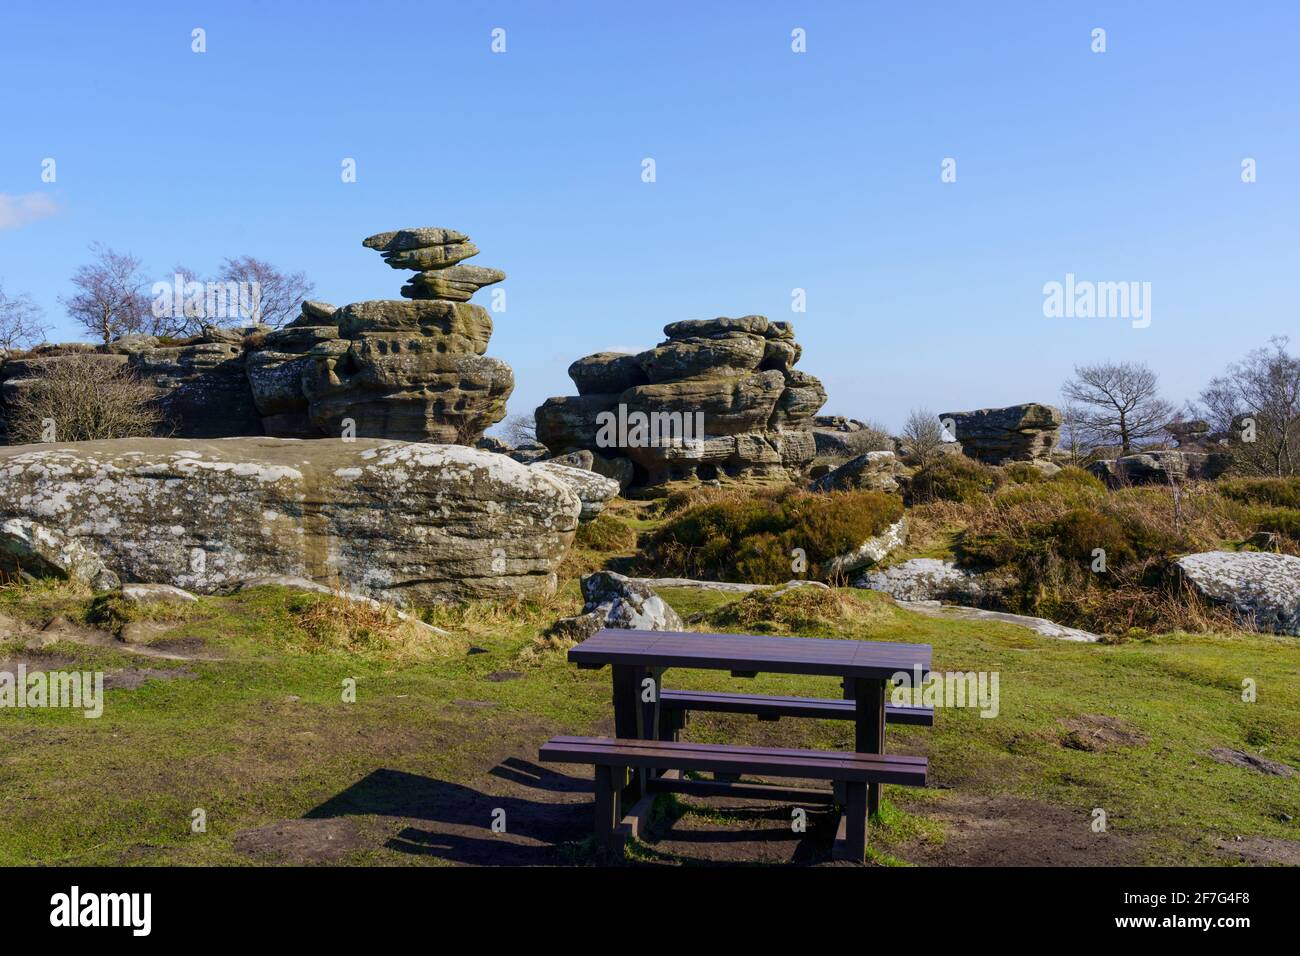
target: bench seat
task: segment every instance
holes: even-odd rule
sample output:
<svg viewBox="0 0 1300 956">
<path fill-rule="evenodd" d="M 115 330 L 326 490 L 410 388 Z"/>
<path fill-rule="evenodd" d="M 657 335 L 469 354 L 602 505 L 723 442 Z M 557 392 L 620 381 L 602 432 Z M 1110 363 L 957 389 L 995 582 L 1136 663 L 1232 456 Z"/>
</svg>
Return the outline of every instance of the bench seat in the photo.
<svg viewBox="0 0 1300 956">
<path fill-rule="evenodd" d="M 751 774 L 771 777 L 825 780 L 845 785 L 845 844 L 848 857 L 863 860 L 866 846 L 867 805 L 866 790 L 868 784 L 925 785 L 928 765 L 926 758 L 909 756 L 726 745 L 673 741 L 562 736 L 553 738 L 539 750 L 540 761 L 591 765 L 595 768 L 596 840 L 600 847 L 617 850 L 616 828 L 621 818 L 619 799 L 629 769 L 700 771 L 734 775 Z M 756 784 L 741 784 L 716 792 L 773 799 L 799 795 L 799 791 Z M 658 776 L 654 789 L 694 792 L 699 788 L 695 781 L 680 781 L 680 787 Z"/>
</svg>

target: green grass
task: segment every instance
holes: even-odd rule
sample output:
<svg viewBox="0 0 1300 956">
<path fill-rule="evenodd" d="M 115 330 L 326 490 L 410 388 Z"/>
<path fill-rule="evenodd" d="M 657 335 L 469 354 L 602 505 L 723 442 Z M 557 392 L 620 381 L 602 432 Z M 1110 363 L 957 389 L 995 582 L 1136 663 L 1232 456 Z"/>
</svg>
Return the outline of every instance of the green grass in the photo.
<svg viewBox="0 0 1300 956">
<path fill-rule="evenodd" d="M 190 676 L 107 692 L 106 712 L 98 721 L 60 710 L 0 710 L 0 864 L 247 864 L 232 844 L 238 831 L 304 815 L 382 768 L 481 789 L 488 769 L 509 756 L 534 761 L 537 745 L 553 733 L 591 733 L 610 719 L 608 674 L 572 668 L 559 650 L 528 654 L 543 627 L 577 607 L 576 584 L 568 580 L 556 600 L 511 608 L 469 606 L 431 616 L 477 650 L 420 662 L 305 644 L 296 623 L 303 595 L 271 588 L 202 601 L 166 638 L 194 639 L 222 660 L 206 662 L 145 661 L 119 650 L 60 642 L 40 651 L 88 668 L 182 670 Z M 930 756 L 932 791 L 892 788 L 879 824 L 889 849 L 872 849 L 881 863 L 907 861 L 909 847 L 943 841 L 945 833 L 926 813 L 949 794 L 1019 796 L 1079 811 L 1105 807 L 1111 828 L 1138 838 L 1145 863 L 1217 862 L 1206 837 L 1254 836 L 1298 840 L 1300 826 L 1282 816 L 1300 817 L 1300 777 L 1271 777 L 1214 762 L 1205 753 L 1213 747 L 1243 748 L 1300 767 L 1300 641 L 1280 637 L 1173 634 L 1111 646 L 1054 642 L 1008 624 L 928 618 L 902 611 L 872 592 L 851 592 L 873 611 L 838 628 L 838 637 L 932 643 L 936 669 L 998 671 L 1002 713 L 987 720 L 968 710 L 940 711 L 933 728 L 890 727 L 889 750 Z M 852 749 L 851 727 L 844 722 L 787 720 L 770 724 L 728 715 L 699 715 L 688 728 L 692 739 Z M 838 697 L 835 680 L 770 674 L 739 682 L 723 672 L 672 670 L 669 686 Z M 55 587 L 0 589 L 0 614 L 34 622 L 57 613 L 79 623 L 92 615 L 92 598 Z M 1145 745 L 1093 753 L 1062 746 L 1062 719 L 1087 714 L 1119 716 L 1148 739 Z M 662 594 L 681 614 L 711 613 L 736 600 L 734 595 L 675 588 Z M 345 858 L 348 863 L 429 864 L 439 858 L 401 854 L 376 841 Z M 37 654 L 11 639 L 0 642 L 0 658 Z M 194 808 L 207 811 L 207 833 L 188 832 Z M 357 681 L 357 703 L 342 700 L 344 679 Z M 1258 702 L 1242 703 L 1241 684 L 1254 680 Z M 586 860 L 579 845 L 570 849 L 574 863 Z"/>
</svg>

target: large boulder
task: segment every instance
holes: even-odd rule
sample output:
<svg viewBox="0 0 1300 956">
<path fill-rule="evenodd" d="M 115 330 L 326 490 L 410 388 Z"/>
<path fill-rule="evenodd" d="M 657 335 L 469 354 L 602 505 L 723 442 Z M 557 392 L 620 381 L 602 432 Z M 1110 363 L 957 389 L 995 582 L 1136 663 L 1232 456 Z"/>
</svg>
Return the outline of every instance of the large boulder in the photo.
<svg viewBox="0 0 1300 956">
<path fill-rule="evenodd" d="M 1289 555 L 1260 552 L 1238 552 L 1210 551 L 1183 556 L 1174 563 L 1184 578 L 1200 594 L 1211 601 L 1229 607 L 1246 624 L 1264 632 L 1300 636 L 1300 558 Z"/>
<path fill-rule="evenodd" d="M 217 333 L 185 345 L 136 350 L 128 354 L 130 366 L 140 378 L 157 388 L 169 430 L 184 437 L 201 438 L 262 435 L 262 422 L 246 372 L 244 345 L 239 341 L 231 341 Z"/>
<path fill-rule="evenodd" d="M 825 492 L 847 490 L 876 490 L 890 492 L 897 490 L 899 484 L 894 476 L 899 464 L 893 451 L 872 451 L 854 458 L 811 483 L 810 490 L 816 492 Z"/>
<path fill-rule="evenodd" d="M 8 574 L 26 573 L 35 577 L 55 577 L 80 583 L 97 590 L 112 589 L 121 582 L 93 550 L 87 547 L 77 538 L 26 516 L 11 516 L 0 522 L 0 570 Z"/>
<path fill-rule="evenodd" d="M 536 412 L 538 438 L 556 455 L 582 448 L 608 460 L 621 459 L 633 463 L 632 484 L 640 488 L 657 488 L 673 481 L 714 481 L 756 478 L 786 480 L 803 474 L 817 452 L 810 423 L 827 396 L 818 378 L 793 368 L 801 355 L 791 325 L 757 316 L 674 322 L 664 327 L 666 341 L 638 355 L 604 352 L 580 358 L 568 369 L 579 395 L 548 399 Z"/>
<path fill-rule="evenodd" d="M 0 449 L 0 522 L 33 521 L 89 552 L 124 581 L 168 584 L 198 593 L 214 593 L 258 575 L 294 575 L 394 603 L 540 595 L 554 591 L 557 569 L 572 539 L 582 502 L 564 483 L 501 455 L 461 447 L 373 440 L 243 438 L 222 440 L 128 439 L 60 445 L 14 446 Z"/>
<path fill-rule="evenodd" d="M 953 421 L 956 439 L 965 455 L 987 464 L 999 465 L 1017 461 L 1047 460 L 1058 443 L 1062 419 L 1060 411 L 1052 406 L 1036 403 L 1026 403 L 1007 407 L 978 409 L 974 411 L 941 413 L 939 419 Z"/>
</svg>

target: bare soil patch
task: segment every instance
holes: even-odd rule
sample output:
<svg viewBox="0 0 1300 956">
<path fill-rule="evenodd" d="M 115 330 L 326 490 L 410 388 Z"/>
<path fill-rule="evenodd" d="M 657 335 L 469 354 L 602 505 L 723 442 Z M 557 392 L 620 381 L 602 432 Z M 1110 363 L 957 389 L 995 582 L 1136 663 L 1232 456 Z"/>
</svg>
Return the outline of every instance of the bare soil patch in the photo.
<svg viewBox="0 0 1300 956">
<path fill-rule="evenodd" d="M 1104 715 L 1086 714 L 1077 717 L 1061 719 L 1059 723 L 1064 727 L 1065 732 L 1061 739 L 1061 745 L 1068 748 L 1090 752 L 1103 752 L 1119 747 L 1143 747 L 1150 741 L 1145 735 L 1121 719 Z"/>
</svg>

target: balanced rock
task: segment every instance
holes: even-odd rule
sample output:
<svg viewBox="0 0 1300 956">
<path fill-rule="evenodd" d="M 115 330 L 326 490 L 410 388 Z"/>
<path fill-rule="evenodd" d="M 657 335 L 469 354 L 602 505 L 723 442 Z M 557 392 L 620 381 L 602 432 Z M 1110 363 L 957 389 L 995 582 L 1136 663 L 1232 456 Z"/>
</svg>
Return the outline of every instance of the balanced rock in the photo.
<svg viewBox="0 0 1300 956">
<path fill-rule="evenodd" d="M 666 341 L 638 355 L 605 352 L 587 356 L 569 366 L 579 395 L 548 399 L 536 412 L 538 438 L 556 455 L 583 448 L 596 454 L 593 471 L 614 473 L 601 462 L 631 461 L 633 486 L 658 487 L 670 481 L 764 478 L 786 479 L 802 473 L 817 453 L 810 422 L 827 397 L 819 379 L 793 368 L 800 354 L 791 325 L 756 316 L 673 322 L 665 326 Z"/>
<path fill-rule="evenodd" d="M 101 585 L 113 580 L 166 584 L 200 594 L 216 593 L 252 576 L 290 575 L 397 604 L 549 594 L 576 528 L 581 502 L 565 483 L 499 455 L 458 446 L 326 438 L 311 443 L 271 438 L 219 440 L 133 439 L 0 448 L 0 548 L 11 555 L 35 541 L 55 557 L 46 560 L 70 575 L 70 560 L 89 569 L 78 575 L 91 578 L 87 554 L 104 567 Z"/>
<path fill-rule="evenodd" d="M 388 265 L 421 273 L 403 292 L 407 299 L 365 301 L 343 306 L 329 316 L 338 329 L 338 340 L 320 342 L 308 353 L 310 367 L 304 370 L 302 382 L 310 424 L 319 434 L 344 434 L 350 422 L 355 435 L 473 445 L 488 427 L 502 419 L 514 384 L 513 373 L 505 362 L 485 355 L 493 326 L 488 310 L 466 301 L 478 288 L 505 278 L 499 270 L 455 265 L 479 251 L 462 232 L 439 228 L 418 228 L 379 233 L 364 240 L 363 245 L 380 251 Z"/>
<path fill-rule="evenodd" d="M 1047 460 L 1058 443 L 1062 419 L 1059 410 L 1052 406 L 1036 403 L 1027 403 L 1008 407 L 979 409 L 974 411 L 941 413 L 939 419 L 953 421 L 956 440 L 966 455 L 986 464 L 999 465 L 1017 461 Z"/>
</svg>

